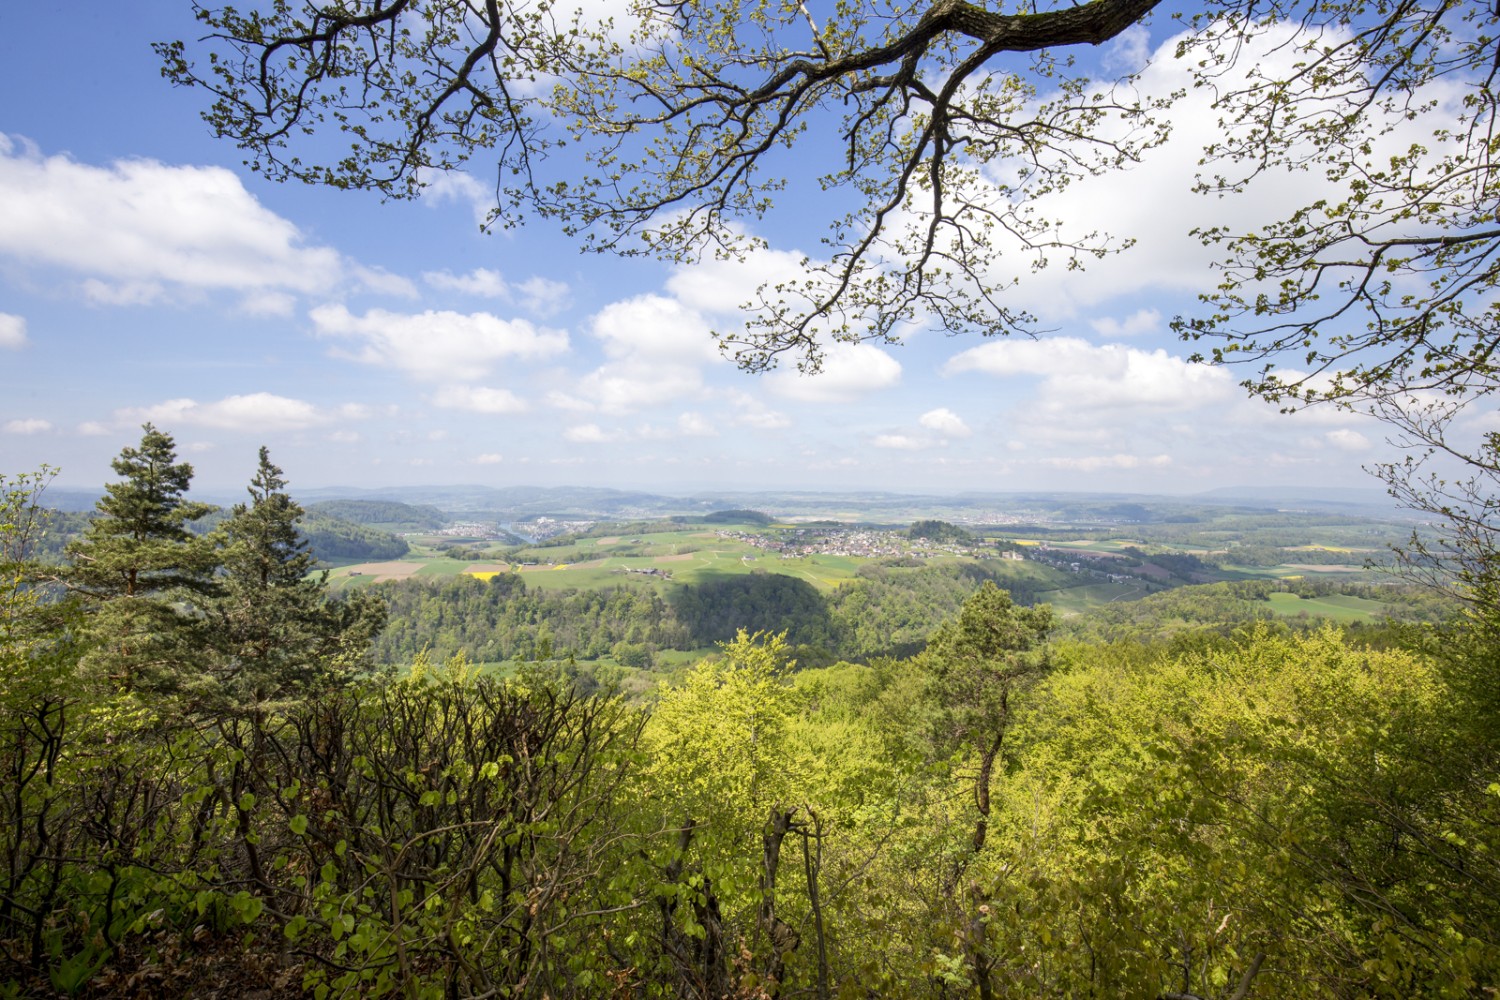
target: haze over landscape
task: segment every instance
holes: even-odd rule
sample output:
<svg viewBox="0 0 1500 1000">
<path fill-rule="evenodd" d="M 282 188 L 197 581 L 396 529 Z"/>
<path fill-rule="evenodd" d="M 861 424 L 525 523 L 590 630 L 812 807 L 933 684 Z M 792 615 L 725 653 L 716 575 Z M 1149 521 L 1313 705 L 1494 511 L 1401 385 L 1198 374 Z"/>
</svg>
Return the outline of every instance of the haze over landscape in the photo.
<svg viewBox="0 0 1500 1000">
<path fill-rule="evenodd" d="M 1047 332 L 1037 340 L 954 338 L 914 326 L 903 345 L 838 346 L 820 376 L 744 374 L 718 352 L 711 333 L 735 325 L 738 307 L 766 277 L 796 272 L 802 254 L 817 254 L 821 216 L 803 211 L 819 194 L 795 183 L 759 232 L 771 246 L 747 259 L 674 264 L 587 254 L 545 220 L 485 235 L 478 228 L 494 197 L 484 165 L 438 178 L 417 203 L 383 203 L 373 195 L 267 182 L 199 120 L 203 97 L 164 82 L 150 42 L 196 35 L 190 11 L 177 5 L 18 5 L 0 13 L 0 466 L 61 466 L 57 487 L 97 487 L 112 457 L 148 420 L 176 435 L 202 489 L 234 491 L 265 443 L 296 488 L 464 483 L 602 486 L 668 492 L 763 489 L 877 489 L 907 492 L 1043 489 L 1187 493 L 1248 484 L 1375 487 L 1361 466 L 1389 457 L 1380 428 L 1361 416 L 1323 408 L 1287 417 L 1237 386 L 1250 372 L 1191 364 L 1167 324 L 1216 278 L 1189 224 L 1277 215 L 1286 193 L 1307 191 L 1279 177 L 1223 202 L 1191 194 L 1197 158 L 1215 118 L 1196 96 L 1174 110 L 1175 140 L 1132 168 L 1078 185 L 1050 207 L 1069 225 L 1138 240 L 1131 251 L 1073 272 L 1060 264 L 1027 277 L 1007 300 L 1032 309 Z M 1183 69 L 1171 58 L 1173 21 L 1132 29 L 1096 53 L 1106 69 L 1156 53 L 1140 85 L 1149 94 L 1183 87 Z"/>
</svg>

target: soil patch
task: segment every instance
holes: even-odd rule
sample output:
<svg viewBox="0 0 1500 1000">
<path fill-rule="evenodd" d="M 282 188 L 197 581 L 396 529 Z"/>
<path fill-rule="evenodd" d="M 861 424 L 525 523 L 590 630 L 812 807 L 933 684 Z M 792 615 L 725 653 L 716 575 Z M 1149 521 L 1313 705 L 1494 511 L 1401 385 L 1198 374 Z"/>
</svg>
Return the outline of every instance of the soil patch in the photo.
<svg viewBox="0 0 1500 1000">
<path fill-rule="evenodd" d="M 408 578 L 416 573 L 423 567 L 424 563 L 401 561 L 379 563 L 371 563 L 350 567 L 349 575 L 361 575 L 374 577 L 377 582 L 388 580 L 400 580 Z"/>
</svg>

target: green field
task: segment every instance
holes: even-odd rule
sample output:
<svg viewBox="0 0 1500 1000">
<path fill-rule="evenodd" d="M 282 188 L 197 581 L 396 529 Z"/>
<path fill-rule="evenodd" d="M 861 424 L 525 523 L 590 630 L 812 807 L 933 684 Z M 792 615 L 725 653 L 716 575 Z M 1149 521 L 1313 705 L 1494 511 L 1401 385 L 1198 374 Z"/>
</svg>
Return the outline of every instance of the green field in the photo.
<svg viewBox="0 0 1500 1000">
<path fill-rule="evenodd" d="M 1093 608 L 1118 601 L 1134 601 L 1152 592 L 1145 584 L 1113 583 L 1100 583 L 1046 592 L 1040 595 L 1041 601 L 1051 604 L 1058 615 L 1064 616 L 1081 613 Z"/>
<path fill-rule="evenodd" d="M 1381 616 L 1386 610 L 1385 605 L 1379 602 L 1352 596 L 1335 595 L 1321 598 L 1300 598 L 1291 592 L 1270 593 L 1269 600 L 1276 614 L 1288 617 L 1298 616 L 1304 613 L 1311 617 L 1321 617 L 1340 622 L 1369 621 Z"/>
<path fill-rule="evenodd" d="M 1335 564 L 1325 565 L 1312 565 L 1244 566 L 1225 563 L 1221 567 L 1227 572 L 1248 578 L 1288 580 L 1292 579 L 1313 578 L 1340 579 L 1354 581 L 1376 580 L 1382 578 L 1379 570 L 1369 570 L 1359 567 Z"/>
<path fill-rule="evenodd" d="M 583 538 L 564 546 L 533 547 L 513 552 L 510 566 L 528 585 L 546 589 L 595 589 L 626 583 L 647 586 L 664 593 L 674 586 L 699 583 L 710 578 L 760 571 L 799 578 L 824 591 L 853 578 L 859 566 L 869 560 L 849 556 L 821 555 L 791 558 L 697 528 L 632 537 Z M 458 575 L 485 561 L 453 560 L 429 545 L 415 545 L 409 555 L 393 562 L 415 564 L 415 571 L 397 575 L 425 577 Z M 330 582 L 335 589 L 365 586 L 379 578 L 391 565 L 366 563 L 338 567 L 330 573 Z M 731 526 L 750 531 L 750 526 Z"/>
</svg>

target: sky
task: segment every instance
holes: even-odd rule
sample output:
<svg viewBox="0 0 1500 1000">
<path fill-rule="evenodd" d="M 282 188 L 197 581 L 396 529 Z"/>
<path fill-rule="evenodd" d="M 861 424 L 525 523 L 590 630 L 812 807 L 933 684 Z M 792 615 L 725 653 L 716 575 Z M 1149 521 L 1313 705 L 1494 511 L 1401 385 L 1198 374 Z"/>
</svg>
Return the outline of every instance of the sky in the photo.
<svg viewBox="0 0 1500 1000">
<path fill-rule="evenodd" d="M 109 461 L 150 422 L 172 434 L 204 490 L 231 490 L 247 482 L 262 444 L 296 487 L 463 484 L 614 487 L 671 493 L 766 489 L 872 489 L 905 492 L 1061 490 L 1185 493 L 1242 485 L 1376 486 L 1362 467 L 1392 457 L 1379 425 L 1356 414 L 1316 409 L 1288 416 L 1246 397 L 1238 382 L 1250 373 L 1193 364 L 1167 325 L 1216 279 L 1189 228 L 1207 219 L 1247 222 L 1306 193 L 1304 181 L 1276 177 L 1241 198 L 1219 201 L 1190 194 L 1200 147 L 1216 121 L 1204 98 L 1191 94 L 1174 113 L 1174 140 L 1130 170 L 1074 186 L 1052 209 L 1063 219 L 1137 240 L 1131 251 L 1077 272 L 1055 267 L 1031 276 L 1012 295 L 1051 331 L 1035 340 L 963 338 L 915 328 L 902 345 L 833 348 L 823 375 L 745 374 L 717 353 L 710 331 L 731 325 L 762 277 L 794 266 L 822 235 L 796 203 L 761 225 L 771 249 L 750 260 L 679 264 L 591 255 L 545 222 L 486 235 L 477 224 L 490 205 L 482 171 L 444 177 L 417 202 L 383 203 L 374 195 L 265 181 L 199 119 L 204 96 L 163 81 L 150 42 L 196 35 L 188 2 L 5 5 L 0 8 L 0 475 L 60 467 L 59 486 L 88 488 L 110 480 Z M 1149 65 L 1141 87 L 1164 92 L 1184 84 L 1164 28 L 1130 32 L 1098 55 L 1108 65 Z"/>
</svg>

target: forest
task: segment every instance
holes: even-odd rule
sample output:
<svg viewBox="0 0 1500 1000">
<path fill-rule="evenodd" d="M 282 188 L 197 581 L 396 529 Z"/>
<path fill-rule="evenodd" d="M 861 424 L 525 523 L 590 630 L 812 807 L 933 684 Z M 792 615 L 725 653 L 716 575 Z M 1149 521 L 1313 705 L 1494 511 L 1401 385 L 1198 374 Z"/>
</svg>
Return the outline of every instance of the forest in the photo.
<svg viewBox="0 0 1500 1000">
<path fill-rule="evenodd" d="M 1175 11 L 1192 87 L 1216 95 L 1193 189 L 1231 199 L 1267 173 L 1315 192 L 1285 215 L 1190 232 L 1214 254 L 1218 278 L 1172 326 L 1205 366 L 1244 361 L 1242 389 L 1278 407 L 1371 415 L 1401 454 L 1370 468 L 1394 500 L 1427 520 L 1390 565 L 1421 592 L 1403 620 L 1360 629 L 1269 618 L 1262 584 L 1217 582 L 1070 619 L 995 573 L 887 565 L 816 602 L 797 584 L 754 574 L 661 597 L 641 590 L 544 594 L 511 575 L 436 589 L 328 589 L 284 474 L 262 447 L 243 501 L 218 515 L 188 497 L 194 470 L 155 425 L 120 453 L 94 515 L 51 544 L 44 469 L 0 478 L 0 989 L 5 997 L 668 998 L 695 1000 L 1057 997 L 1229 1000 L 1494 997 L 1500 982 L 1500 436 L 1486 407 L 1496 389 L 1499 12 L 1485 4 L 1221 1 Z M 506 229 L 527 210 L 593 249 L 682 261 L 746 259 L 773 246 L 757 229 L 793 178 L 824 192 L 826 255 L 771 274 L 717 344 L 741 369 L 818 371 L 837 350 L 922 332 L 1045 334 L 1012 287 L 1013 273 L 1080 269 L 1133 237 L 1063 228 L 1045 200 L 1085 177 L 1132 168 L 1169 137 L 1174 97 L 1138 98 L 1142 69 L 1072 58 L 1139 28 L 1158 0 L 987 6 L 952 0 L 822 7 L 715 0 L 634 4 L 631 32 L 539 3 L 276 2 L 256 9 L 194 5 L 201 42 L 160 42 L 163 76 L 209 95 L 205 119 L 260 175 L 405 198 L 483 155 L 496 203 L 481 225 Z M 649 669 L 654 649 L 708 641 L 716 650 L 628 695 L 607 671 L 582 683 L 562 653 L 603 651 Z"/>
<path fill-rule="evenodd" d="M 296 522 L 304 516 L 263 448 L 247 497 L 205 531 L 172 437 L 148 425 L 61 565 L 45 561 L 47 469 L 4 482 L 0 643 L 3 666 L 0 939 L 9 995 L 156 996 L 209 995 L 616 997 L 964 996 L 1337 997 L 1483 996 L 1500 972 L 1500 798 L 1495 670 L 1488 621 L 1413 597 L 1416 622 L 1348 633 L 1326 623 L 1293 628 L 1256 613 L 1269 582 L 1175 589 L 1062 628 L 1047 605 L 1023 605 L 975 566 L 879 571 L 848 585 L 811 620 L 795 617 L 805 598 L 764 575 L 675 609 L 648 592 L 539 593 L 514 576 L 330 597 Z M 718 638 L 718 651 L 627 699 L 604 671 L 582 685 L 558 657 L 563 646 L 668 642 Z M 412 650 L 415 635 L 445 636 L 444 605 L 468 628 L 531 643 L 509 671 L 477 670 L 464 650 Z M 799 662 L 790 629 L 842 627 L 877 652 L 823 665 Z M 388 615 L 408 625 L 384 668 L 369 657 Z M 724 631 L 736 615 L 790 621 L 788 629 Z M 942 592 L 960 593 L 953 612 L 924 621 Z M 898 571 L 923 583 L 883 592 Z M 904 628 L 901 593 L 919 606 Z"/>
</svg>

